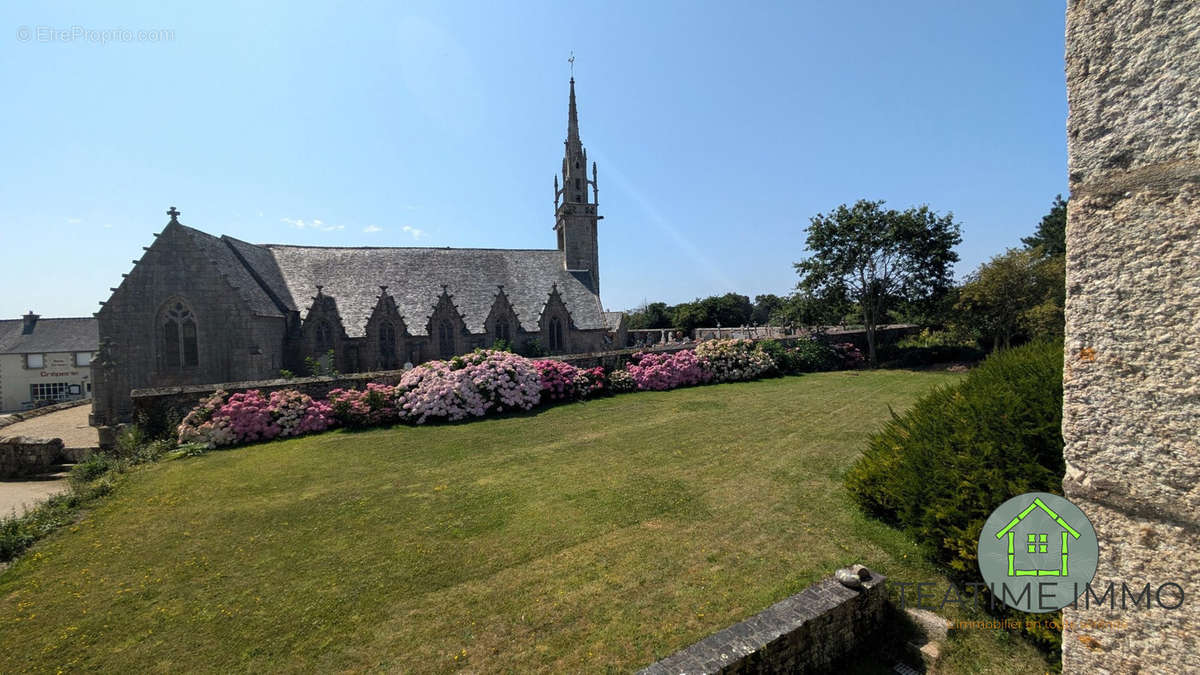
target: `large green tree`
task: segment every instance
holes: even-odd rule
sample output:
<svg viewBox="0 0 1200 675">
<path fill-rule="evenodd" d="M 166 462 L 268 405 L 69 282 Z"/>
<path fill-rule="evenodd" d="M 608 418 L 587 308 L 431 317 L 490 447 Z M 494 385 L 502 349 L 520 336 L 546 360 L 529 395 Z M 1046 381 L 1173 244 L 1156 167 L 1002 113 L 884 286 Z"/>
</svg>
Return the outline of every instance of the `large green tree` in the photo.
<svg viewBox="0 0 1200 675">
<path fill-rule="evenodd" d="M 750 322 L 755 325 L 765 325 L 770 323 L 771 317 L 784 305 L 785 300 L 774 294 L 761 294 L 754 297 L 754 304 Z"/>
<path fill-rule="evenodd" d="M 1023 341 L 1040 337 L 1053 338 L 1062 335 L 1063 317 L 1063 256 L 1046 257 L 1040 246 L 1029 249 L 1011 249 L 995 257 L 968 276 L 960 291 L 956 307 L 963 322 L 984 342 L 990 342 L 993 349 L 1006 348 Z"/>
<path fill-rule="evenodd" d="M 672 315 L 674 326 L 689 331 L 699 327 L 713 327 L 718 326 L 732 327 L 750 324 L 754 307 L 748 296 L 730 292 L 720 296 L 712 296 L 687 303 L 682 303 L 672 308 Z"/>
<path fill-rule="evenodd" d="M 807 291 L 799 291 L 786 298 L 783 303 L 770 317 L 770 325 L 800 327 L 813 327 L 839 324 L 843 318 L 852 311 L 853 305 L 839 292 L 819 296 Z"/>
<path fill-rule="evenodd" d="M 811 256 L 794 265 L 801 278 L 797 288 L 817 296 L 843 294 L 859 306 L 865 327 L 871 366 L 877 365 L 876 330 L 891 305 L 902 300 L 915 302 L 945 293 L 950 286 L 952 265 L 959 259 L 953 248 L 961 242 L 961 229 L 951 214 L 939 215 L 924 206 L 899 211 L 883 208 L 884 201 L 859 200 L 853 206 L 841 205 L 828 214 L 818 214 L 811 218 L 806 243 Z"/>
<path fill-rule="evenodd" d="M 655 302 L 646 304 L 630 313 L 627 322 L 628 328 L 636 329 L 673 328 L 672 308 L 662 302 Z"/>
<path fill-rule="evenodd" d="M 1067 201 L 1063 200 L 1060 193 L 1055 199 L 1048 214 L 1043 217 L 1032 236 L 1023 238 L 1022 242 L 1029 250 L 1040 247 L 1043 255 L 1048 258 L 1064 256 L 1066 251 L 1065 232 L 1067 217 Z"/>
</svg>

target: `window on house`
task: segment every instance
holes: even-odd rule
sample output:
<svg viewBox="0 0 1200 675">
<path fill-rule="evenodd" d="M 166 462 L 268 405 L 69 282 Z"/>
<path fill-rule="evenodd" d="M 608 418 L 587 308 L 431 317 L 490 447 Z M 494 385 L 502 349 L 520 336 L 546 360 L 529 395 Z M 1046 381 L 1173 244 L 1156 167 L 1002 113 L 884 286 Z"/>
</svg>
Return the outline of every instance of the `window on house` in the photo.
<svg viewBox="0 0 1200 675">
<path fill-rule="evenodd" d="M 38 383 L 30 385 L 30 397 L 32 402 L 47 401 L 58 401 L 65 400 L 69 394 L 69 387 L 68 383 L 60 382 L 55 383 Z"/>
<path fill-rule="evenodd" d="M 163 314 L 161 351 L 163 366 L 168 369 L 177 369 L 181 367 L 198 367 L 198 347 L 197 326 L 191 310 L 182 303 L 177 301 L 168 307 Z"/>
<path fill-rule="evenodd" d="M 439 353 L 440 358 L 447 359 L 455 356 L 455 352 L 453 326 L 449 320 L 442 320 L 439 325 L 438 337 Z"/>
<path fill-rule="evenodd" d="M 548 335 L 549 349 L 552 351 L 561 351 L 563 348 L 563 342 L 562 321 L 557 317 L 552 317 L 549 324 L 549 337 Z"/>
<path fill-rule="evenodd" d="M 92 352 L 76 352 L 74 356 L 75 360 L 75 365 L 78 367 L 85 367 L 89 365 L 92 357 Z"/>
<path fill-rule="evenodd" d="M 494 329 L 494 335 L 497 340 L 511 341 L 510 326 L 507 320 L 500 319 L 502 320 L 497 320 Z"/>
<path fill-rule="evenodd" d="M 39 369 L 44 367 L 44 354 L 26 354 L 26 368 L 33 369 Z"/>
</svg>

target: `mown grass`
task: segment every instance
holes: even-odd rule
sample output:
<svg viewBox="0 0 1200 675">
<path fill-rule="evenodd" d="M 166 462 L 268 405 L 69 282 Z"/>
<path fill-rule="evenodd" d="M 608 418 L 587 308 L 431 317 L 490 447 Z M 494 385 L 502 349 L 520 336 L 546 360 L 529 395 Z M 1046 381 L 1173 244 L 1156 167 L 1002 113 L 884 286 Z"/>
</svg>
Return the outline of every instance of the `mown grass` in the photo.
<svg viewBox="0 0 1200 675">
<path fill-rule="evenodd" d="M 114 492 L 73 525 L 39 543 L 0 577 L 0 672 L 100 669 L 108 671 L 596 671 L 637 669 L 780 600 L 844 565 L 859 561 L 900 581 L 942 581 L 909 538 L 859 512 L 841 486 L 844 472 L 882 421 L 952 374 L 884 371 L 824 374 L 617 397 L 555 407 L 532 414 L 453 425 L 325 434 L 147 465 L 120 478 Z M 1010 672 L 1027 662 L 1034 673 L 1046 668 L 1036 651 L 999 633 L 977 633 L 951 641 L 948 661 L 957 671 Z"/>
</svg>

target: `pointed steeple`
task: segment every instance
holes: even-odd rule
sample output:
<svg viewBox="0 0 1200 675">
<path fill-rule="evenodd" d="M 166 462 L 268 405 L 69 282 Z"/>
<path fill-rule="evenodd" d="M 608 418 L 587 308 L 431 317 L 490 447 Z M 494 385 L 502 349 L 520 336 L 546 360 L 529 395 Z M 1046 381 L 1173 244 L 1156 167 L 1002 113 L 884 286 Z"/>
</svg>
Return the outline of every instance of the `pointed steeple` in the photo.
<svg viewBox="0 0 1200 675">
<path fill-rule="evenodd" d="M 580 142 L 578 124 L 578 117 L 576 101 L 574 77 L 570 78 L 569 110 L 568 129 L 566 143 L 569 149 L 575 149 L 571 145 L 579 146 Z"/>
<path fill-rule="evenodd" d="M 564 269 L 576 273 L 588 288 L 599 294 L 598 246 L 597 236 L 598 222 L 602 217 L 597 214 L 598 192 L 596 188 L 596 171 L 594 161 L 592 179 L 587 176 L 587 154 L 580 139 L 574 77 L 570 81 L 568 129 L 562 166 L 561 187 L 556 180 L 555 189 L 556 232 L 558 249 L 564 253 Z"/>
</svg>

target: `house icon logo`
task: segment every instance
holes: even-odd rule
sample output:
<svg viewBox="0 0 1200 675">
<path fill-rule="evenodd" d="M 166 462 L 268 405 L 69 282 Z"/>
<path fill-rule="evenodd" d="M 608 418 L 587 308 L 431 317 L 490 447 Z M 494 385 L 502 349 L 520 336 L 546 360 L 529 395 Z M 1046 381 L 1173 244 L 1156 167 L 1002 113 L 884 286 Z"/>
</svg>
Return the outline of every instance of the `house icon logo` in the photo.
<svg viewBox="0 0 1200 675">
<path fill-rule="evenodd" d="M 980 534 L 978 554 L 980 571 L 994 595 L 1008 605 L 1018 610 L 1037 613 L 1053 611 L 1071 603 L 1093 578 L 1098 560 L 1098 544 L 1094 529 L 1080 509 L 1064 498 L 1047 493 L 1026 493 L 1006 501 L 989 516 Z"/>
</svg>

